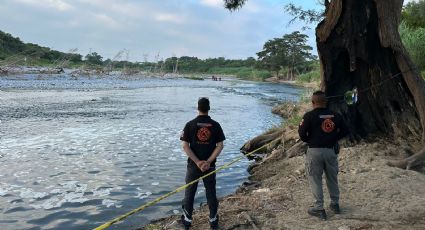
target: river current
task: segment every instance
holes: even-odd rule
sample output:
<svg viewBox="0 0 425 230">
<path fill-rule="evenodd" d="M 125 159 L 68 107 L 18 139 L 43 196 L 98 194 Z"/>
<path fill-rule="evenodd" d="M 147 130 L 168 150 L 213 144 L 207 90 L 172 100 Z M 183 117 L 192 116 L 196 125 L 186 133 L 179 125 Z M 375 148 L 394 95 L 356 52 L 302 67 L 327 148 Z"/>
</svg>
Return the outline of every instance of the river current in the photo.
<svg viewBox="0 0 425 230">
<path fill-rule="evenodd" d="M 0 229 L 90 229 L 156 198 L 184 184 L 186 157 L 182 150 L 179 135 L 186 122 L 196 117 L 196 104 L 199 97 L 209 97 L 211 104 L 210 116 L 220 123 L 226 135 L 225 147 L 217 162 L 218 166 L 240 156 L 239 149 L 247 140 L 282 122 L 279 117 L 271 113 L 272 105 L 283 100 L 297 100 L 301 90 L 284 84 L 259 83 L 228 79 L 222 81 L 148 78 L 138 79 L 122 79 L 118 77 L 75 79 L 67 75 L 45 77 L 29 76 L 0 77 Z M 126 229 L 146 224 L 150 220 L 166 215 L 179 213 L 183 194 L 179 193 L 113 226 L 112 229 Z M 220 197 L 233 192 L 248 176 L 246 169 L 249 163 L 245 159 L 217 174 L 217 190 Z M 200 182 L 195 204 L 206 203 L 203 186 Z"/>
</svg>

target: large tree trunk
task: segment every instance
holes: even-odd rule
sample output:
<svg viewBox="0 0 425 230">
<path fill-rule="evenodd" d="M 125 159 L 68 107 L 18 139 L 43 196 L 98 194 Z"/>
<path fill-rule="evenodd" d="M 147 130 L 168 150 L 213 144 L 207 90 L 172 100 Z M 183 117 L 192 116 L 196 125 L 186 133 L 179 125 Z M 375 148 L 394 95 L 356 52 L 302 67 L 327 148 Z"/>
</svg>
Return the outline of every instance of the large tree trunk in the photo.
<svg viewBox="0 0 425 230">
<path fill-rule="evenodd" d="M 402 44 L 398 31 L 403 0 L 333 0 L 327 5 L 326 18 L 316 28 L 317 43 L 322 70 L 322 87 L 329 99 L 329 106 L 334 110 L 341 113 L 349 124 L 353 134 L 359 138 L 371 134 L 379 134 L 392 135 L 396 138 L 414 137 L 425 144 L 425 84 Z M 359 91 L 358 103 L 351 105 L 346 104 L 343 96 L 346 92 L 355 88 Z M 423 155 L 425 151 L 421 150 L 419 155 Z M 414 159 L 423 159 L 423 157 L 417 157 Z"/>
</svg>

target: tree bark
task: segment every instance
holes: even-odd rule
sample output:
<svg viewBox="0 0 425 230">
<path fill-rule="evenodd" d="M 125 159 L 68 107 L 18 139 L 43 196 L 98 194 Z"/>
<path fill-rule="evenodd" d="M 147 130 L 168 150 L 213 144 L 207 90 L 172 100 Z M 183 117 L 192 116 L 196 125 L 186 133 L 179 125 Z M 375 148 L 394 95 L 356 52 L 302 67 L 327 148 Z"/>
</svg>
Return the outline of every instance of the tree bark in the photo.
<svg viewBox="0 0 425 230">
<path fill-rule="evenodd" d="M 364 137 L 371 134 L 392 135 L 395 139 L 413 137 L 425 144 L 425 83 L 402 44 L 398 31 L 403 0 L 332 0 L 327 6 L 325 19 L 316 27 L 317 44 L 321 66 L 322 79 L 321 86 L 329 98 L 329 107 L 333 110 L 342 114 L 344 118 L 348 123 L 353 135 L 357 137 Z M 355 88 L 358 90 L 358 103 L 350 106 L 345 103 L 344 93 Z M 414 159 L 424 159 L 418 156 Z M 425 154 L 423 150 L 418 153 Z"/>
</svg>

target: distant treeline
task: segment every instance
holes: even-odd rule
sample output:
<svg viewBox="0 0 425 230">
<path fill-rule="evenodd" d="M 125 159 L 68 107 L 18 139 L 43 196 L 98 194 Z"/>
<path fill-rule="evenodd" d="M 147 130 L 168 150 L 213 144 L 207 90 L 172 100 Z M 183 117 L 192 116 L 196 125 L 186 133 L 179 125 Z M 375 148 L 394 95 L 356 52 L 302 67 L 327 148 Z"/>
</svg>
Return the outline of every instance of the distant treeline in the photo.
<svg viewBox="0 0 425 230">
<path fill-rule="evenodd" d="M 275 38 L 265 43 L 263 50 L 257 53 L 258 59 L 251 57 L 237 60 L 227 59 L 223 57 L 202 59 L 195 57 L 186 56 L 178 57 L 171 57 L 153 62 L 133 62 L 122 60 L 117 60 L 105 59 L 95 51 L 83 56 L 77 53 L 75 49 L 73 53 L 67 53 L 54 50 L 31 43 L 25 43 L 10 34 L 0 31 L 0 67 L 8 65 L 44 66 L 61 67 L 71 67 L 76 68 L 84 66 L 98 69 L 100 68 L 109 71 L 127 69 L 138 71 L 145 71 L 155 73 L 178 73 L 189 74 L 193 73 L 204 74 L 218 74 L 235 75 L 241 78 L 245 78 L 255 80 L 263 80 L 272 76 L 294 80 L 294 76 L 311 71 L 315 62 L 315 58 L 310 52 L 312 48 L 306 45 L 307 36 L 297 31 L 291 34 L 284 35 L 282 38 Z"/>
<path fill-rule="evenodd" d="M 272 76 L 280 79 L 310 81 L 319 77 L 320 73 L 317 57 L 311 54 L 312 48 L 307 45 L 308 36 L 297 31 L 290 34 L 286 34 L 279 38 L 272 38 L 264 44 L 262 50 L 256 53 L 258 58 L 250 57 L 245 59 L 235 60 L 227 59 L 223 57 L 202 59 L 188 56 L 176 57 L 171 57 L 153 62 L 131 62 L 120 59 L 105 59 L 97 53 L 93 52 L 83 56 L 77 53 L 65 53 L 30 43 L 24 43 L 19 39 L 7 33 L 0 31 L 0 67 L 7 65 L 34 65 L 77 68 L 82 66 L 91 68 L 113 70 L 131 69 L 137 71 L 145 71 L 154 73 L 213 74 L 227 74 L 249 79 L 262 80 Z M 400 28 L 401 39 L 412 58 L 425 77 L 425 13 L 425 0 L 410 2 L 404 8 L 402 14 L 402 22 Z"/>
</svg>

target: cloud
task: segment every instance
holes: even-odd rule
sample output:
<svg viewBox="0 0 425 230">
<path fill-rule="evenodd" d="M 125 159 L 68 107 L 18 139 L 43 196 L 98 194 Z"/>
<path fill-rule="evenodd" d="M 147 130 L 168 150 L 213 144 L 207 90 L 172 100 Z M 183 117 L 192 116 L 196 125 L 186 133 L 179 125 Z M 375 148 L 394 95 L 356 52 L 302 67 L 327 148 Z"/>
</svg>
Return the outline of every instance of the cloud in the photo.
<svg viewBox="0 0 425 230">
<path fill-rule="evenodd" d="M 120 50 L 125 48 L 130 50 L 130 60 L 138 61 L 143 60 L 143 54 L 149 54 L 149 60 L 153 60 L 156 54 L 160 51 L 162 57 L 167 58 L 174 53 L 178 56 L 195 56 L 202 58 L 224 56 L 228 58 L 243 58 L 254 55 L 261 50 L 263 44 L 268 40 L 299 29 L 303 25 L 294 25 L 287 29 L 286 25 L 290 18 L 282 11 L 283 5 L 291 0 L 249 0 L 243 8 L 234 12 L 230 12 L 224 8 L 222 0 L 201 0 L 179 1 L 172 0 L 150 1 L 126 0 L 0 0 L 0 29 L 19 37 L 26 42 L 36 43 L 63 51 L 67 51 L 72 48 L 78 48 L 83 56 L 91 50 L 99 53 L 105 58 L 111 58 Z M 311 44 L 315 45 L 313 36 Z"/>
<path fill-rule="evenodd" d="M 42 8 L 46 7 L 51 8 L 55 10 L 62 11 L 67 11 L 73 9 L 74 7 L 66 2 L 62 0 L 15 0 L 23 4 L 26 4 Z"/>
<path fill-rule="evenodd" d="M 154 15 L 154 19 L 160 22 L 167 22 L 181 24 L 185 23 L 185 20 L 183 16 L 175 14 L 169 13 L 157 13 Z"/>
<path fill-rule="evenodd" d="M 120 23 L 114 19 L 109 16 L 105 14 L 93 14 L 94 18 L 100 23 L 107 26 L 107 27 L 117 29 L 115 28 L 120 28 Z"/>
<path fill-rule="evenodd" d="M 210 7 L 219 8 L 223 8 L 223 0 L 201 0 L 200 4 Z"/>
</svg>

